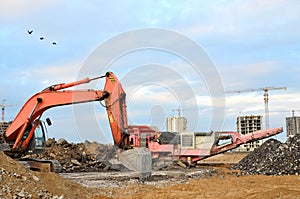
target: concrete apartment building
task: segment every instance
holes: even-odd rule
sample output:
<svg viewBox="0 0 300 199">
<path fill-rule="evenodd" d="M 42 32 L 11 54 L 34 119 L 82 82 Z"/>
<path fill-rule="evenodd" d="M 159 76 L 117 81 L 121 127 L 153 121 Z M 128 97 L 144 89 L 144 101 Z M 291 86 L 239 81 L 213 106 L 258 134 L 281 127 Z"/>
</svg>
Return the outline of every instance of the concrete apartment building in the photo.
<svg viewBox="0 0 300 199">
<path fill-rule="evenodd" d="M 298 134 L 300 134 L 300 117 L 298 116 L 293 116 L 291 117 L 286 117 L 286 134 L 287 138 L 290 136 Z"/>
<path fill-rule="evenodd" d="M 260 115 L 254 115 L 249 116 L 241 116 L 237 117 L 237 123 L 236 121 L 237 127 L 237 132 L 243 135 L 255 132 L 262 129 L 262 116 Z M 243 152 L 248 151 L 252 151 L 260 146 L 264 142 L 261 140 L 257 140 L 259 141 L 255 141 L 245 144 L 241 145 L 236 151 L 240 151 Z"/>
</svg>

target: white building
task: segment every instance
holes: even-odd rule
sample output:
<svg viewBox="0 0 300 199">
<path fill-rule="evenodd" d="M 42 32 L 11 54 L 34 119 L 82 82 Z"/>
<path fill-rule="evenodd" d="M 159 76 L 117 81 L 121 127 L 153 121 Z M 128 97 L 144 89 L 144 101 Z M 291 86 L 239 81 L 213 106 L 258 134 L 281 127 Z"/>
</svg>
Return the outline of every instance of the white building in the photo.
<svg viewBox="0 0 300 199">
<path fill-rule="evenodd" d="M 171 116 L 169 117 L 167 117 L 166 122 L 166 128 L 167 128 L 166 130 L 170 132 L 179 132 L 186 131 L 187 129 L 187 119 L 185 117 Z"/>
</svg>

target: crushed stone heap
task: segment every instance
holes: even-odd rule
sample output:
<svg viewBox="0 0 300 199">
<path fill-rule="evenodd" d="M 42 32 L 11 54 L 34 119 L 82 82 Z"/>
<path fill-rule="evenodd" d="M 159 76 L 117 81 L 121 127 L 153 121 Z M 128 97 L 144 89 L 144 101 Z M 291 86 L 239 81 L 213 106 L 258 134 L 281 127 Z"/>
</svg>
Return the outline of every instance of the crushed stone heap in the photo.
<svg viewBox="0 0 300 199">
<path fill-rule="evenodd" d="M 289 137 L 285 143 L 281 143 L 280 141 L 273 139 L 268 140 L 258 148 L 251 153 L 240 161 L 240 162 L 231 168 L 235 169 L 240 170 L 242 174 L 247 175 L 254 175 L 258 174 L 271 175 L 300 175 L 300 134 L 292 137 Z"/>
<path fill-rule="evenodd" d="M 49 138 L 46 143 L 45 151 L 40 154 L 34 154 L 30 155 L 30 157 L 43 159 L 48 160 L 58 160 L 62 166 L 62 172 L 88 172 L 105 171 L 110 169 L 110 165 L 108 163 L 108 159 L 115 155 L 115 151 L 112 145 L 104 145 L 96 143 L 93 143 L 86 141 L 83 143 L 69 143 L 64 139 L 60 139 L 57 141 L 53 138 Z"/>
</svg>

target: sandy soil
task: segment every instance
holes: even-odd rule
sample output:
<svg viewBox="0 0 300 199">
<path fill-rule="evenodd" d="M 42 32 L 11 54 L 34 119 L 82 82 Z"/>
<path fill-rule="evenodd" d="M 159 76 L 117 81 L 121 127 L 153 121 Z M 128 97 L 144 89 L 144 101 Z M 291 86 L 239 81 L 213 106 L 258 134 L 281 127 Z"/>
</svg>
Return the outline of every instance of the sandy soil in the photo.
<svg viewBox="0 0 300 199">
<path fill-rule="evenodd" d="M 158 198 L 226 198 L 230 199 L 235 198 L 284 198 L 288 199 L 295 198 L 300 198 L 300 176 L 265 176 L 261 175 L 257 176 L 237 176 L 230 171 L 223 169 L 219 169 L 218 175 L 211 177 L 202 177 L 195 179 L 190 179 L 183 183 L 170 185 L 167 182 L 165 186 L 158 186 L 154 184 L 151 185 L 138 183 L 129 185 L 125 187 L 109 188 L 99 188 L 98 190 L 99 196 L 91 197 L 94 199 L 104 198 L 108 196 L 114 198 Z"/>
<path fill-rule="evenodd" d="M 295 175 L 291 176 L 266 176 L 262 175 L 250 176 L 240 176 L 238 171 L 233 171 L 228 169 L 232 164 L 236 163 L 246 156 L 248 153 L 225 153 L 200 161 L 201 169 L 212 169 L 218 172 L 214 175 L 205 175 L 190 179 L 186 179 L 181 175 L 177 175 L 170 171 L 166 171 L 175 178 L 161 175 L 161 177 L 154 183 L 127 183 L 126 186 L 119 186 L 115 188 L 104 187 L 96 189 L 99 194 L 91 199 L 97 199 L 105 197 L 118 198 L 191 198 L 231 198 L 273 198 L 300 199 L 300 176 Z M 186 174 L 196 172 L 192 170 L 180 170 Z"/>
<path fill-rule="evenodd" d="M 198 164 L 208 164 L 212 163 L 227 164 L 235 164 L 237 163 L 249 154 L 250 153 L 236 153 L 226 152 L 228 153 L 221 154 L 204 159 L 205 160 L 198 161 Z"/>
</svg>

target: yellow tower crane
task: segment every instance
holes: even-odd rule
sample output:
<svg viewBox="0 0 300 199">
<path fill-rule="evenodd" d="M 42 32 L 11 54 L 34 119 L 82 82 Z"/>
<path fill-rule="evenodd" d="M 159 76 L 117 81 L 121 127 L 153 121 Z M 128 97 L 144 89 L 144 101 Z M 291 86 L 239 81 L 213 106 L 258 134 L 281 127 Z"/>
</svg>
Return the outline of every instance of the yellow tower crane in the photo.
<svg viewBox="0 0 300 199">
<path fill-rule="evenodd" d="M 269 87 L 259 88 L 253 89 L 249 89 L 233 90 L 229 90 L 224 92 L 227 93 L 236 93 L 249 92 L 264 91 L 264 96 L 265 112 L 265 128 L 268 129 L 269 129 L 269 109 L 268 104 L 269 98 L 268 91 L 271 90 L 287 90 L 287 88 L 286 86 L 282 87 L 276 87 L 273 86 Z"/>
</svg>

